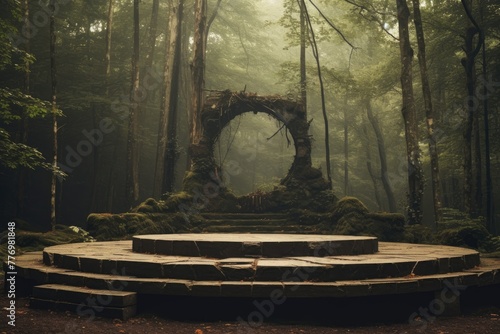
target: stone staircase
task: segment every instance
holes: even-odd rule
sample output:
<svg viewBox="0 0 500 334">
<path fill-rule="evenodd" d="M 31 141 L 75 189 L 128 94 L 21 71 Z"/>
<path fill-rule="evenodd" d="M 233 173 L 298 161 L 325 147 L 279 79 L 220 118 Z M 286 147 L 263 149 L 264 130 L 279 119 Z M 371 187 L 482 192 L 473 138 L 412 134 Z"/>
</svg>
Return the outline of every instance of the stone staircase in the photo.
<svg viewBox="0 0 500 334">
<path fill-rule="evenodd" d="M 264 214 L 260 213 L 204 213 L 202 215 L 205 221 L 201 228 L 202 232 L 207 233 L 273 233 L 306 234 L 314 232 L 310 226 L 299 225 L 286 214 L 278 213 L 268 213 Z"/>
<path fill-rule="evenodd" d="M 137 294 L 133 292 L 124 291 L 112 289 L 92 289 L 85 287 L 80 287 L 57 284 L 44 284 L 33 287 L 32 294 L 30 301 L 30 307 L 34 308 L 55 310 L 62 311 L 74 311 L 80 316 L 87 317 L 91 320 L 97 316 L 101 317 L 114 318 L 125 320 L 136 315 Z"/>
</svg>

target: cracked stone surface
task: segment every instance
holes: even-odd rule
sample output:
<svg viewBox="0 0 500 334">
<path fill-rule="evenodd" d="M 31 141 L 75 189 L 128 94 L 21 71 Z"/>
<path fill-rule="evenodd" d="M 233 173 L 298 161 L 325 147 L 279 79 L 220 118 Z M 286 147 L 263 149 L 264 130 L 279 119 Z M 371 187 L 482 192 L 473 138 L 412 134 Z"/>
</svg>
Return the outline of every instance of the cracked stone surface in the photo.
<svg viewBox="0 0 500 334">
<path fill-rule="evenodd" d="M 483 259 L 480 265 L 460 271 L 421 276 L 413 275 L 401 277 L 323 282 L 316 282 L 305 279 L 297 272 L 291 274 L 292 281 L 233 281 L 211 280 L 189 280 L 185 279 L 137 277 L 129 274 L 126 270 L 107 273 L 95 273 L 83 272 L 45 265 L 42 260 L 42 252 L 34 252 L 19 256 L 16 263 L 18 272 L 18 278 L 29 280 L 40 284 L 63 284 L 94 289 L 120 289 L 147 294 L 202 296 L 241 297 L 261 297 L 265 298 L 278 291 L 289 297 L 349 297 L 435 291 L 439 291 L 451 285 L 456 286 L 481 286 L 493 284 L 500 284 L 500 259 Z M 394 252 L 396 248 L 381 242 L 382 252 L 387 245 L 387 250 Z M 229 265 L 234 265 L 233 259 L 222 260 Z M 124 246 L 124 242 L 113 242 L 117 246 Z M 453 252 L 453 248 L 445 247 L 444 251 Z M 103 244 L 98 247 L 104 250 Z M 254 261 L 249 258 L 244 261 Z M 405 256 L 400 253 L 400 257 Z"/>
<path fill-rule="evenodd" d="M 298 280 L 316 282 L 334 282 L 358 280 L 411 277 L 451 273 L 474 268 L 480 264 L 479 255 L 476 251 L 457 247 L 380 242 L 378 253 L 355 255 L 306 256 L 258 257 L 259 258 L 231 256 L 224 258 L 214 258 L 203 256 L 187 256 L 139 253 L 132 251 L 132 241 L 117 241 L 61 245 L 48 247 L 43 252 L 43 264 L 80 272 L 102 274 L 116 273 L 143 278 L 162 278 L 194 280 L 199 281 L 293 282 Z M 255 242 L 249 239 L 232 243 L 241 245 L 247 242 Z M 224 235 L 217 242 L 227 242 Z M 185 235 L 181 235 L 179 241 L 185 241 Z M 309 245 L 312 239 L 306 238 L 305 242 Z M 266 249 L 261 245 L 260 250 Z"/>
<path fill-rule="evenodd" d="M 277 257 L 300 256 L 323 256 L 370 254 L 378 252 L 378 241 L 376 237 L 356 236 L 322 235 L 287 234 L 233 234 L 211 233 L 209 234 L 180 234 L 158 235 L 142 235 L 133 237 L 133 251 L 141 253 L 219 258 L 236 257 Z"/>
</svg>

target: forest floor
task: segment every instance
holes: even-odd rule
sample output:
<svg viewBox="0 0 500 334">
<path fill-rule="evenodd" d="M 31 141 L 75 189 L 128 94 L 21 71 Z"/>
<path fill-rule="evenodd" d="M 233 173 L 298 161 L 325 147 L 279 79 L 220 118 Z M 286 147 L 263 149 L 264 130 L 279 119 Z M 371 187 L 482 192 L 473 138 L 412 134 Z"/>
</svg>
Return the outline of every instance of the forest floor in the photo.
<svg viewBox="0 0 500 334">
<path fill-rule="evenodd" d="M 16 300 L 16 316 L 15 327 L 7 325 L 8 319 L 5 315 L 9 301 L 6 295 L 2 292 L 0 299 L 1 314 L 0 333 L 22 333 L 30 334 L 69 333 L 73 334 L 94 333 L 98 334 L 111 333 L 132 333 L 205 334 L 214 333 L 233 334 L 296 333 L 326 334 L 331 333 L 363 333 L 367 334 L 398 333 L 424 333 L 447 334 L 462 333 L 466 334 L 477 333 L 500 333 L 500 308 L 479 308 L 457 317 L 438 317 L 429 322 L 423 322 L 419 325 L 411 325 L 407 322 L 393 323 L 373 323 L 366 325 L 357 325 L 343 326 L 313 322 L 301 322 L 295 319 L 267 321 L 252 329 L 236 320 L 221 321 L 172 320 L 162 316 L 145 313 L 125 321 L 114 319 L 95 318 L 90 321 L 89 317 L 84 317 L 68 312 L 56 312 L 48 310 L 29 309 L 29 298 L 20 298 Z"/>
</svg>

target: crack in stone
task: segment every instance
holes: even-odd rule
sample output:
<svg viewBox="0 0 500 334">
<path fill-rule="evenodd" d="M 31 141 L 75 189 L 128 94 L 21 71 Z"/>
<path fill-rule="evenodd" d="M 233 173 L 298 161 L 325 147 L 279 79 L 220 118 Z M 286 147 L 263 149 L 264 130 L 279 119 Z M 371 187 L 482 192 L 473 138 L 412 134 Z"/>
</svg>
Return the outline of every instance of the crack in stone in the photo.
<svg viewBox="0 0 500 334">
<path fill-rule="evenodd" d="M 214 263 L 214 267 L 220 272 L 225 279 L 227 279 L 227 277 L 222 269 L 221 264 L 221 263 L 217 261 L 217 262 Z"/>
<path fill-rule="evenodd" d="M 198 256 L 201 257 L 202 257 L 201 252 L 198 246 L 196 241 L 194 239 L 193 241 L 195 246 L 198 252 Z"/>
</svg>

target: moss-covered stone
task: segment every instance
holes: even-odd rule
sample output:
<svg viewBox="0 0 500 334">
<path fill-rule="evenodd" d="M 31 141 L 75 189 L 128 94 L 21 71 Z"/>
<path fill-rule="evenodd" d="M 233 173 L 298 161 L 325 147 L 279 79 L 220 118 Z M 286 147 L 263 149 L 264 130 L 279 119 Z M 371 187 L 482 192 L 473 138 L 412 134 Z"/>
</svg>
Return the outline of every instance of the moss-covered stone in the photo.
<svg viewBox="0 0 500 334">
<path fill-rule="evenodd" d="M 432 244 L 436 243 L 434 233 L 432 229 L 426 226 L 419 224 L 414 225 L 409 225 L 405 227 L 404 235 L 401 241 L 402 242 L 415 243 L 422 244 Z"/>
<path fill-rule="evenodd" d="M 160 212 L 161 210 L 159 203 L 154 199 L 152 198 L 148 198 L 148 199 L 132 210 L 132 212 L 151 213 L 156 212 Z"/>
<path fill-rule="evenodd" d="M 80 242 L 84 242 L 88 240 L 84 235 L 75 231 L 67 226 L 61 225 L 56 225 L 55 231 L 44 232 L 24 231 L 16 225 L 16 253 L 18 254 L 29 251 L 39 251 L 46 247 L 60 244 Z M 0 234 L 0 255 L 2 258 L 6 258 L 7 252 L 7 231 L 5 231 Z"/>
<path fill-rule="evenodd" d="M 399 241 L 403 239 L 404 233 L 404 228 L 405 220 L 403 215 L 395 213 L 370 213 L 366 206 L 356 198 L 352 197 L 345 197 L 340 199 L 334 208 L 331 216 L 332 230 L 333 234 L 352 235 L 362 235 L 375 236 L 384 241 Z"/>
<path fill-rule="evenodd" d="M 436 242 L 440 244 L 455 246 L 475 248 L 476 249 L 484 248 L 491 237 L 485 226 L 483 221 L 479 219 L 465 219 L 463 220 L 451 220 L 438 224 L 438 232 L 436 236 Z"/>
<path fill-rule="evenodd" d="M 91 214 L 87 219 L 87 229 L 98 241 L 115 240 L 119 240 L 130 239 L 133 235 L 150 234 L 162 234 L 187 232 L 200 223 L 200 216 L 189 217 L 189 219 L 181 213 L 142 213 L 109 214 Z"/>
<path fill-rule="evenodd" d="M 369 212 L 368 208 L 358 199 L 354 197 L 342 197 L 337 203 L 333 209 L 332 218 L 334 222 L 338 222 L 342 218 L 347 216 L 352 217 L 358 217 L 356 216 L 362 217 Z"/>
</svg>

